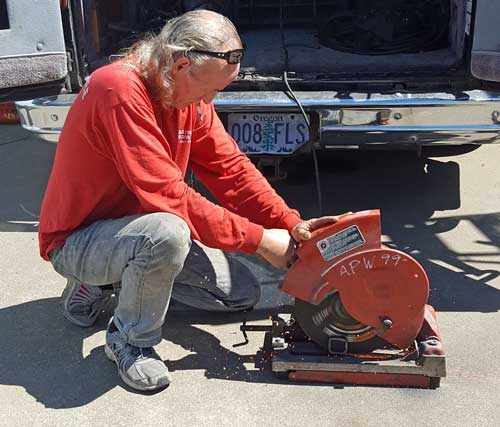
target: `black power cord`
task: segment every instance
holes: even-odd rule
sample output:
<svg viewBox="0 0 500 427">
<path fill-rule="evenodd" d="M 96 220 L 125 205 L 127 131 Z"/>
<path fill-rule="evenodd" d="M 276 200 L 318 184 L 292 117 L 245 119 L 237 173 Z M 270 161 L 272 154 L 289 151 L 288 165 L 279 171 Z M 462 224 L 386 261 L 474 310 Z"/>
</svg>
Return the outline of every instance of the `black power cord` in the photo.
<svg viewBox="0 0 500 427">
<path fill-rule="evenodd" d="M 280 22 L 280 28 L 282 45 L 284 50 L 285 58 L 285 68 L 282 77 L 288 92 L 288 94 L 295 102 L 298 106 L 310 132 L 310 121 L 300 101 L 295 94 L 290 85 L 288 79 L 288 53 L 284 30 L 283 7 L 283 0 L 280 0 L 280 12 L 279 16 Z M 311 138 L 308 143 L 311 144 L 311 150 L 314 164 L 316 188 L 318 200 L 319 217 L 323 215 L 322 196 L 321 183 L 317 155 Z"/>
<path fill-rule="evenodd" d="M 317 190 L 318 203 L 319 215 L 322 216 L 323 215 L 322 196 L 321 184 L 317 154 L 312 141 L 310 139 L 311 149 L 315 172 L 316 192 Z M 288 81 L 287 72 L 286 69 L 283 73 L 283 80 L 291 97 L 296 103 L 300 110 L 309 129 L 310 129 L 310 121 L 301 103 L 293 91 Z"/>
</svg>

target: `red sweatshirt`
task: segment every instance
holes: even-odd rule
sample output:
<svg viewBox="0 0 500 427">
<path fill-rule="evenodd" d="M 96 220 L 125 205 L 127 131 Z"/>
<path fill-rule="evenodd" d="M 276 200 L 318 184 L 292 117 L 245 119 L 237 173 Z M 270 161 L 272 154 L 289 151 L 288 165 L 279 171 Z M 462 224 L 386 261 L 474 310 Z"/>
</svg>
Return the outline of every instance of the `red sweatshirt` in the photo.
<svg viewBox="0 0 500 427">
<path fill-rule="evenodd" d="M 193 237 L 208 246 L 230 251 L 255 252 L 262 237 L 263 227 L 290 229 L 301 221 L 298 212 L 289 208 L 245 155 L 240 152 L 235 142 L 226 132 L 211 104 L 191 105 L 182 110 L 162 107 L 159 103 L 152 102 L 141 77 L 132 69 L 120 63 L 115 63 L 96 70 L 71 106 L 58 145 L 53 167 L 42 206 L 39 229 L 40 254 L 46 260 L 51 250 L 62 245 L 72 232 L 97 220 L 151 212 L 167 212 L 179 215 L 189 226 Z M 197 193 L 185 183 L 184 179 L 188 165 L 222 206 L 216 205 Z"/>
</svg>

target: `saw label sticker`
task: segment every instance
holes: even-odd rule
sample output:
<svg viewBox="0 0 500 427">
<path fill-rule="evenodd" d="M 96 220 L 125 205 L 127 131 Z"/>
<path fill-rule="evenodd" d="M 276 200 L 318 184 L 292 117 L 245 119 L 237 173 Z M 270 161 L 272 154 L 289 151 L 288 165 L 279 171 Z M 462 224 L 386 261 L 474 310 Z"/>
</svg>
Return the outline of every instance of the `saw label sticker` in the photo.
<svg viewBox="0 0 500 427">
<path fill-rule="evenodd" d="M 317 246 L 324 260 L 328 261 L 353 249 L 364 244 L 365 240 L 359 229 L 355 224 L 343 230 L 317 242 Z"/>
</svg>

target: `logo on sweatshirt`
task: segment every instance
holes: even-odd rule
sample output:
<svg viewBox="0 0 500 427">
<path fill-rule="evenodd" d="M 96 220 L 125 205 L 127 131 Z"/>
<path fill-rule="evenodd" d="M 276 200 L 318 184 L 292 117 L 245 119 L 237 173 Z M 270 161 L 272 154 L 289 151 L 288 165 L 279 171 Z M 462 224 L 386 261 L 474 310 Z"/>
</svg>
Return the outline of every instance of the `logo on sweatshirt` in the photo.
<svg viewBox="0 0 500 427">
<path fill-rule="evenodd" d="M 84 86 L 83 85 L 82 94 L 82 101 L 84 100 L 89 91 L 89 87 L 90 81 L 92 76 L 89 76 Z"/>
<path fill-rule="evenodd" d="M 187 143 L 187 144 L 191 143 L 192 133 L 192 131 L 190 130 L 186 130 L 180 129 L 178 132 L 178 142 L 182 144 L 183 143 Z"/>
</svg>

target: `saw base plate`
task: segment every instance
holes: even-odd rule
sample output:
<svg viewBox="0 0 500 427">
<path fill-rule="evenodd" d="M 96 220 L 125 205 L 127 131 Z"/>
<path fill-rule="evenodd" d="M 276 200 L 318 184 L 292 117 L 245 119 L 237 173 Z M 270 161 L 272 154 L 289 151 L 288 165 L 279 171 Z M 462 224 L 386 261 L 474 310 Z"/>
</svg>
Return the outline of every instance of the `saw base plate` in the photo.
<svg viewBox="0 0 500 427">
<path fill-rule="evenodd" d="M 446 375 L 444 354 L 436 355 L 426 351 L 426 344 L 417 340 L 413 346 L 404 350 L 386 348 L 376 349 L 366 354 L 330 354 L 314 342 L 310 341 L 298 325 L 289 314 L 273 316 L 271 330 L 267 333 L 266 342 L 270 343 L 272 358 L 272 371 L 280 377 L 285 377 L 292 381 L 329 383 L 347 385 L 369 385 L 436 389 L 440 384 L 440 379 Z"/>
</svg>

